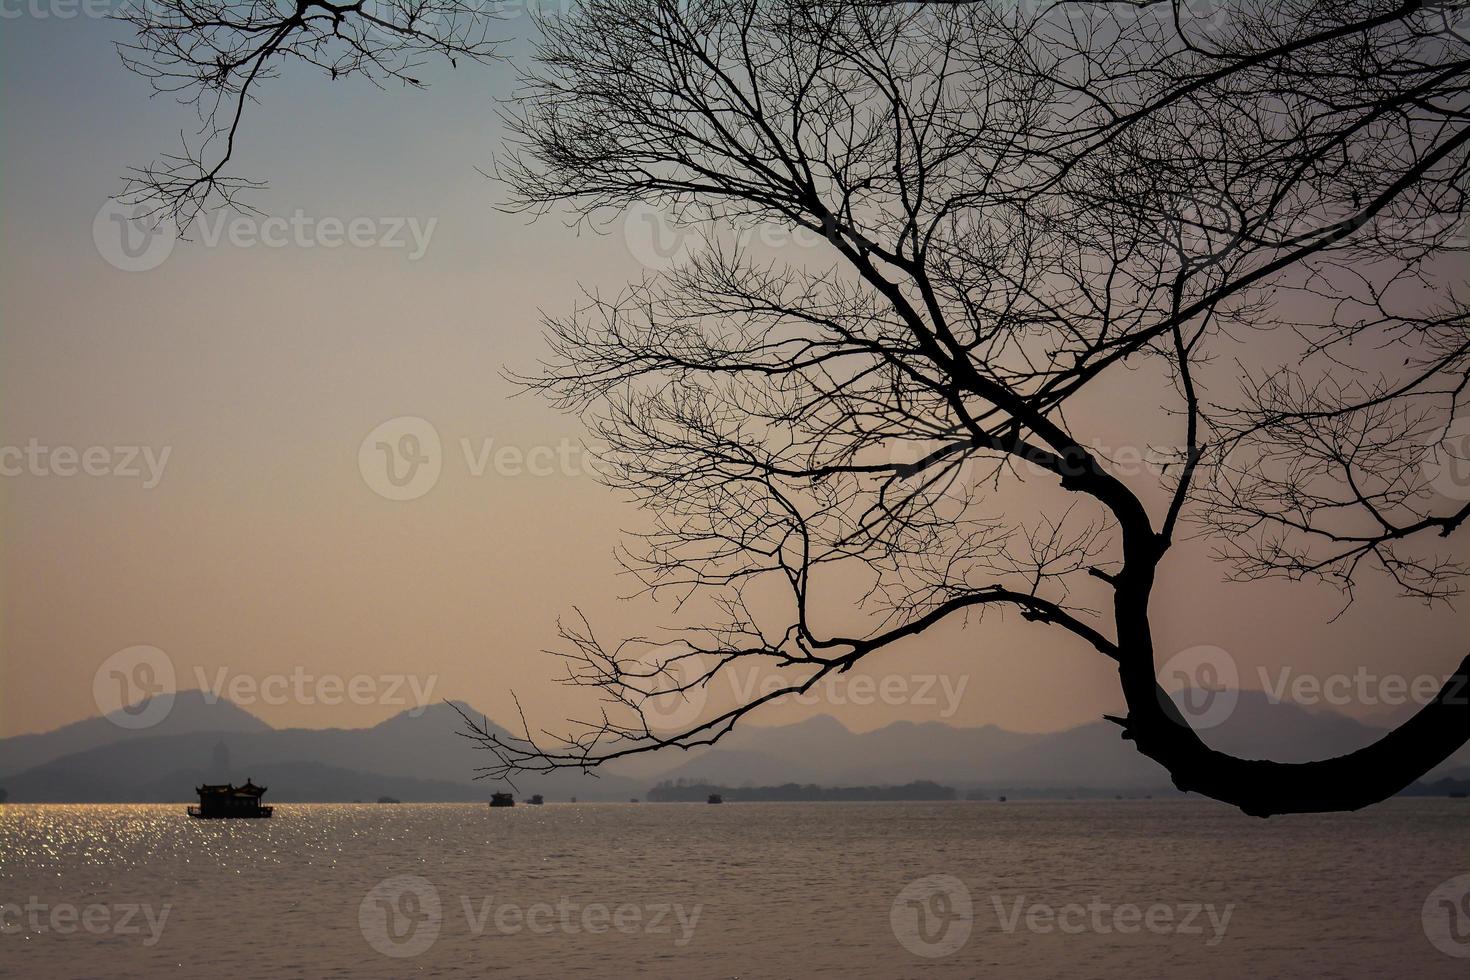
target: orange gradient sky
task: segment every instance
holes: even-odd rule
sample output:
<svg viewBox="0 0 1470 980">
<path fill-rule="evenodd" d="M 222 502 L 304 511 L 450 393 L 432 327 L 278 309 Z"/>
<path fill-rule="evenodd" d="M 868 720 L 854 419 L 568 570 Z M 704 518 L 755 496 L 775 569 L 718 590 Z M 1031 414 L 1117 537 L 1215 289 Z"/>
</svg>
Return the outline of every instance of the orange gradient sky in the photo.
<svg viewBox="0 0 1470 980">
<path fill-rule="evenodd" d="M 124 71 L 110 47 L 113 26 L 84 19 L 6 21 L 0 40 L 3 152 L 0 356 L 0 445 L 168 447 L 168 463 L 156 488 L 130 478 L 22 474 L 0 478 L 3 592 L 0 614 L 0 735 L 39 731 L 95 714 L 93 674 L 116 651 L 143 643 L 167 651 L 187 688 L 198 674 L 412 675 L 507 721 L 513 688 L 537 721 L 553 724 L 588 703 L 549 681 L 561 668 L 540 650 L 554 642 L 555 620 L 577 605 L 610 634 L 647 624 L 611 557 L 618 530 L 637 516 L 586 475 L 472 474 L 461 443 L 528 450 L 576 443 L 582 428 L 530 396 L 513 399 L 502 368 L 532 366 L 542 349 L 538 311 L 563 312 L 581 287 L 610 291 L 645 272 L 620 225 L 604 237 L 496 212 L 503 191 L 476 170 L 491 166 L 501 137 L 493 102 L 512 88 L 508 66 L 428 72 L 429 91 L 413 92 L 290 74 L 266 87 L 246 121 L 240 171 L 272 181 L 255 203 L 273 216 L 435 220 L 427 252 L 415 262 L 402 249 L 269 247 L 181 242 L 156 270 L 127 273 L 106 262 L 94 242 L 94 221 L 126 169 L 170 148 L 191 117 Z M 1160 653 L 1206 643 L 1231 651 L 1252 688 L 1260 667 L 1326 674 L 1358 670 L 1443 675 L 1466 654 L 1470 623 L 1462 609 L 1427 610 L 1374 587 L 1334 624 L 1341 597 L 1319 585 L 1225 585 L 1199 545 L 1180 546 L 1157 597 Z M 1110 663 L 1062 635 L 1015 619 L 963 630 L 951 623 L 870 660 L 867 673 L 965 677 L 964 697 L 949 722 L 1043 731 L 1092 721 L 1122 705 Z M 429 419 L 445 444 L 439 482 L 418 500 L 390 501 L 371 490 L 358 468 L 359 445 L 377 425 L 401 415 Z M 246 705 L 273 725 L 357 726 L 402 710 L 393 704 L 287 704 Z M 1168 434 L 1151 390 L 1097 418 L 1095 436 L 1116 446 L 1142 416 L 1148 439 Z M 854 728 L 936 717 L 934 705 L 825 705 Z M 812 709 L 793 706 L 756 717 L 774 723 Z"/>
</svg>

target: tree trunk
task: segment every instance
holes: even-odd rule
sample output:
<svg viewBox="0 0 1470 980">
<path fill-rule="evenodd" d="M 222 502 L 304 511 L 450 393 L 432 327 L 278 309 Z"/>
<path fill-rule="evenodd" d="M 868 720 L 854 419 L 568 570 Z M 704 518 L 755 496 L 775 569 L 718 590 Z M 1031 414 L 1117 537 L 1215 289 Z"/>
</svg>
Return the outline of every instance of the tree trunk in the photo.
<svg viewBox="0 0 1470 980">
<path fill-rule="evenodd" d="M 1470 657 L 1466 658 L 1433 699 L 1406 722 L 1369 746 L 1339 757 L 1305 763 L 1239 759 L 1206 746 L 1156 680 L 1146 602 L 1154 577 L 1151 570 L 1132 582 L 1121 576 L 1116 601 L 1121 651 L 1119 672 L 1128 712 L 1126 719 L 1116 719 L 1141 753 L 1165 767 L 1177 788 L 1235 805 L 1249 815 L 1263 817 L 1288 813 L 1352 811 L 1387 800 L 1419 779 L 1470 740 Z"/>
</svg>

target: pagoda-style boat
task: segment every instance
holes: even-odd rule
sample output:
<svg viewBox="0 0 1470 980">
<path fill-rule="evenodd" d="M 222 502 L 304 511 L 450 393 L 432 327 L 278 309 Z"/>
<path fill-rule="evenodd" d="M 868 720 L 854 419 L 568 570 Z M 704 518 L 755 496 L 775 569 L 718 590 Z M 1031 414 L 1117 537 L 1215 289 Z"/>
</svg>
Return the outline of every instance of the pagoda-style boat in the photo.
<svg viewBox="0 0 1470 980">
<path fill-rule="evenodd" d="M 724 802 L 721 794 L 716 793 L 708 795 L 707 804 L 721 804 Z"/>
<path fill-rule="evenodd" d="M 489 803 L 489 807 L 512 807 L 516 804 L 513 795 L 509 793 L 498 792 L 493 794 Z"/>
<path fill-rule="evenodd" d="M 205 784 L 196 788 L 200 801 L 198 805 L 186 807 L 189 817 L 204 819 L 239 818 L 268 818 L 272 816 L 273 807 L 261 804 L 260 800 L 268 788 L 254 785 L 248 778 L 246 784 L 237 787 L 232 784 L 215 785 Z"/>
<path fill-rule="evenodd" d="M 544 798 L 542 794 L 533 794 L 528 801 L 531 805 L 538 805 L 536 806 L 544 805 Z"/>
</svg>

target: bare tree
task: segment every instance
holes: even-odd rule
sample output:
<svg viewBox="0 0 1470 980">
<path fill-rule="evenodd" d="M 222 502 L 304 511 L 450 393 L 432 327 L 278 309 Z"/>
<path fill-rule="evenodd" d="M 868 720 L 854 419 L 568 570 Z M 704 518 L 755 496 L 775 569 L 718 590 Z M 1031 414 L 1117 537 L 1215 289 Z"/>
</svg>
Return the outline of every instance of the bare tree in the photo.
<svg viewBox="0 0 1470 980">
<path fill-rule="evenodd" d="M 1156 581 L 1187 528 L 1213 537 L 1230 575 L 1325 580 L 1349 597 L 1362 574 L 1388 574 L 1408 597 L 1435 604 L 1457 596 L 1466 570 L 1448 548 L 1470 509 L 1433 492 L 1435 467 L 1453 450 L 1470 361 L 1463 269 L 1470 47 L 1440 7 L 1417 0 L 1230 0 L 1199 17 L 1179 2 L 896 3 L 828 0 L 590 0 L 542 23 L 538 54 L 508 114 L 518 135 L 501 170 L 524 210 L 568 210 L 594 225 L 635 205 L 661 207 L 675 225 L 767 223 L 820 236 L 820 250 L 777 257 L 717 238 L 679 267 L 548 321 L 552 357 L 523 382 L 583 417 L 606 450 L 602 475 L 648 510 L 651 530 L 634 536 L 624 562 L 650 593 L 676 595 L 693 624 L 609 644 L 584 621 L 564 630 L 569 681 L 602 695 L 599 716 L 558 734 L 525 727 L 518 738 L 470 718 L 468 734 L 495 755 L 487 775 L 595 766 L 658 747 L 712 744 L 761 704 L 798 693 L 950 618 L 1010 614 L 1063 631 L 1116 663 L 1128 714 L 1111 720 L 1178 785 L 1259 815 L 1358 808 L 1391 797 L 1470 738 L 1470 657 L 1432 703 L 1379 742 L 1344 757 L 1300 765 L 1237 759 L 1209 748 L 1159 685 L 1149 608 Z M 1119 393 L 1155 385 L 1160 413 L 1139 431 L 1175 431 L 1157 472 L 1131 470 L 1095 446 L 1094 419 Z M 752 663 L 777 682 L 670 729 L 667 708 Z"/>
<path fill-rule="evenodd" d="M 608 453 L 610 481 L 646 505 L 656 524 L 627 562 L 650 591 L 715 595 L 726 616 L 669 638 L 605 645 L 586 624 L 566 631 L 571 683 L 595 686 L 612 702 L 599 718 L 559 737 L 472 732 L 499 757 L 492 773 L 585 766 L 661 746 L 709 744 L 761 703 L 801 691 L 946 618 L 1002 609 L 1066 631 L 1116 662 L 1129 713 L 1115 722 L 1180 786 L 1260 814 L 1357 808 L 1394 794 L 1470 737 L 1464 666 L 1434 703 L 1379 743 L 1342 758 L 1298 766 L 1234 759 L 1206 746 L 1158 685 L 1148 607 L 1155 580 L 1185 521 L 1214 532 L 1234 574 L 1322 578 L 1348 589 L 1369 563 L 1427 602 L 1451 598 L 1465 569 L 1418 539 L 1454 531 L 1468 514 L 1430 492 L 1427 463 L 1462 404 L 1470 344 L 1464 301 L 1441 278 L 1463 232 L 1469 48 L 1434 9 L 1411 3 L 1228 5 L 1203 21 L 1174 5 L 1061 4 L 1029 13 L 991 4 L 924 5 L 601 0 L 544 26 L 544 41 L 516 117 L 521 149 L 505 170 L 527 209 L 568 206 L 591 222 L 640 201 L 665 207 L 674 220 L 774 222 L 822 235 L 827 266 L 714 246 L 679 269 L 550 323 L 555 358 L 528 383 L 588 418 Z M 1154 379 L 1180 448 L 1151 487 L 1089 446 L 1088 412 L 1125 371 L 1136 385 Z M 669 733 L 647 716 L 748 662 L 766 663 L 784 682 Z M 859 602 L 880 612 L 855 632 L 825 627 Z"/>
<path fill-rule="evenodd" d="M 201 210 L 216 206 L 243 207 L 242 192 L 263 187 L 262 182 L 228 173 L 247 106 L 256 100 L 260 85 L 292 61 L 312 67 L 334 80 L 358 75 L 378 85 L 393 82 L 416 87 L 423 84 L 414 74 L 428 57 L 484 62 L 495 56 L 488 6 L 475 0 L 360 0 L 333 3 L 328 0 L 146 0 L 124 6 L 114 17 L 133 28 L 134 40 L 118 46 L 125 67 L 151 81 L 155 94 L 172 96 L 195 109 L 199 124 L 194 137 L 183 136 L 181 150 L 133 171 L 119 199 L 157 218 L 184 225 Z"/>
</svg>

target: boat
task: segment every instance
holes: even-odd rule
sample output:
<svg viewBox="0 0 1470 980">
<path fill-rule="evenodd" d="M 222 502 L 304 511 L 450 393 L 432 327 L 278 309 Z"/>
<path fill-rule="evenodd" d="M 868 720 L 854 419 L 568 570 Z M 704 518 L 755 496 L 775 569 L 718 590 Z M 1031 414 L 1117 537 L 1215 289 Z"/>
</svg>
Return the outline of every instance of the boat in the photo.
<svg viewBox="0 0 1470 980">
<path fill-rule="evenodd" d="M 514 797 L 509 793 L 498 792 L 493 794 L 489 803 L 489 807 L 513 807 L 515 804 Z"/>
<path fill-rule="evenodd" d="M 544 805 L 544 797 L 540 794 L 536 794 L 530 797 L 529 803 L 532 805 Z"/>
<path fill-rule="evenodd" d="M 707 804 L 723 804 L 723 798 L 721 794 L 716 793 L 708 795 Z"/>
<path fill-rule="evenodd" d="M 200 800 L 199 804 L 186 807 L 189 817 L 200 819 L 251 819 L 270 818 L 273 813 L 273 807 L 261 804 L 260 800 L 267 788 L 256 785 L 248 778 L 246 783 L 238 787 L 228 783 L 217 785 L 205 784 L 195 788 Z"/>
</svg>

